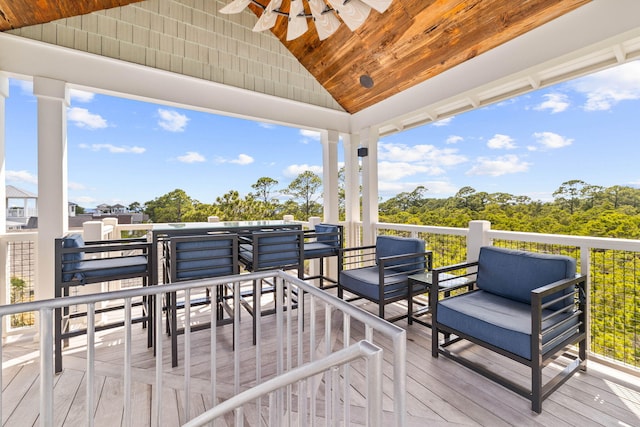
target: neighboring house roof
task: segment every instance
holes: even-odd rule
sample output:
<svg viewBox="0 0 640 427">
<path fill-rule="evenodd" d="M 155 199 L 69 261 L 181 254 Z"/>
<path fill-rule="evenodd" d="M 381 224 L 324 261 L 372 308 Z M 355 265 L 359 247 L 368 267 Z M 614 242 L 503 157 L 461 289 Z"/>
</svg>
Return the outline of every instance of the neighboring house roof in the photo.
<svg viewBox="0 0 640 427">
<path fill-rule="evenodd" d="M 37 199 L 38 197 L 37 195 L 26 190 L 18 188 L 12 185 L 6 185 L 6 199 Z"/>
</svg>

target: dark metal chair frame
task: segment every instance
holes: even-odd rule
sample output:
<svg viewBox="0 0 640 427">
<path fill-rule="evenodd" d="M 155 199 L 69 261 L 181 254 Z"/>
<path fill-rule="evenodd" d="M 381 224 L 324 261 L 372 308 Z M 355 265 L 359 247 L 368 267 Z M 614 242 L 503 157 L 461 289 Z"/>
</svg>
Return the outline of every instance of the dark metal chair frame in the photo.
<svg viewBox="0 0 640 427">
<path fill-rule="evenodd" d="M 64 237 L 55 239 L 54 255 L 55 259 L 55 289 L 54 294 L 56 298 L 68 296 L 70 288 L 74 287 L 125 279 L 142 278 L 142 286 L 150 285 L 151 273 L 155 265 L 151 250 L 151 245 L 145 238 L 105 240 L 99 241 L 86 241 L 82 247 L 64 247 Z M 109 273 L 93 277 L 87 277 L 81 280 L 76 278 L 76 274 L 91 272 L 105 271 L 105 268 L 90 268 L 91 261 L 87 259 L 86 265 L 79 269 L 70 269 L 70 265 L 78 261 L 66 260 L 67 257 L 78 253 L 91 254 L 109 254 L 108 259 L 123 259 L 135 256 L 145 256 L 147 261 L 146 266 L 143 273 L 119 274 Z M 62 348 L 67 343 L 69 338 L 86 334 L 86 328 L 70 332 L 68 319 L 84 317 L 88 314 L 84 312 L 69 314 L 69 307 L 59 309 L 55 309 L 54 319 L 55 325 L 54 337 L 55 347 L 55 372 L 59 374 L 63 370 L 62 355 Z M 148 308 L 152 306 L 152 297 L 143 297 L 141 301 L 135 302 L 131 306 L 142 306 L 143 314 L 133 319 L 131 323 L 142 323 L 148 330 L 147 342 L 148 348 L 153 346 L 153 311 Z M 95 332 L 123 326 L 124 321 L 95 326 Z M 124 309 L 124 305 L 95 309 L 96 314 Z M 65 276 L 74 276 L 69 280 L 65 280 Z M 133 251 L 137 253 L 135 255 L 125 254 Z"/>
<path fill-rule="evenodd" d="M 324 275 L 324 258 L 339 257 L 339 250 L 343 248 L 344 236 L 344 229 L 343 225 L 325 224 L 323 223 L 318 225 L 337 227 L 337 232 L 319 232 L 315 230 L 304 230 L 304 237 L 303 256 L 304 260 L 308 260 L 319 259 L 319 273 L 315 275 L 304 276 L 304 280 L 319 280 L 320 289 L 329 289 L 337 287 L 338 282 L 337 275 L 335 279 Z M 331 245 L 324 242 L 328 240 L 336 243 Z M 328 281 L 330 285 L 325 286 L 323 282 Z"/>
<path fill-rule="evenodd" d="M 480 262 L 476 261 L 433 269 L 433 284 L 430 288 L 429 300 L 432 301 L 432 356 L 437 358 L 441 354 L 484 376 L 531 401 L 533 411 L 541 414 L 543 401 L 580 369 L 586 371 L 586 321 L 588 288 L 586 276 L 578 276 L 572 279 L 561 280 L 535 289 L 531 292 L 531 360 L 505 350 L 437 322 L 438 302 L 443 300 L 440 296 L 447 290 L 446 286 L 440 287 L 440 274 L 447 274 L 452 281 L 459 277 L 466 277 L 471 281 L 469 290 L 476 281 L 475 272 Z M 462 340 L 467 340 L 524 365 L 531 369 L 531 387 L 527 388 L 481 365 L 448 350 L 447 347 Z M 546 335 L 553 334 L 553 330 L 560 325 L 556 323 L 544 329 L 541 322 L 550 320 L 542 317 L 542 310 L 565 299 L 575 301 L 572 316 L 560 323 L 564 323 L 577 319 L 578 325 L 575 333 L 561 335 L 545 344 L 542 343 Z M 561 353 L 574 361 L 543 384 L 543 368 Z M 572 292 L 550 301 L 542 302 L 550 296 L 568 289 L 572 289 Z M 577 357 L 564 351 L 567 347 L 578 343 L 578 352 Z M 556 311 L 551 317 L 564 313 L 566 309 Z M 470 269 L 466 274 L 459 274 L 460 270 Z M 456 272 L 457 277 L 453 278 L 448 273 Z M 439 340 L 439 333 L 444 335 L 444 341 Z M 461 294 L 457 293 L 447 298 L 455 298 Z"/>
<path fill-rule="evenodd" d="M 384 284 L 389 280 L 401 276 L 407 276 L 432 270 L 432 251 L 413 253 L 376 258 L 376 244 L 357 247 L 340 249 L 338 266 L 339 270 L 339 278 L 342 271 L 364 267 L 375 266 L 377 258 L 378 284 Z M 378 305 L 378 317 L 385 319 L 385 306 L 392 303 L 409 299 L 426 292 L 426 286 L 410 286 L 406 278 L 406 293 L 399 293 L 394 290 L 390 291 L 386 285 L 379 286 L 379 294 L 373 298 L 347 286 L 339 281 L 338 286 L 338 298 L 344 299 L 344 290 L 356 296 L 346 300 L 353 301 L 361 299 L 366 299 Z M 407 314 L 396 316 L 385 320 L 393 322 L 410 317 L 407 310 Z M 400 272 L 396 271 L 399 266 L 410 270 Z M 421 257 L 421 261 L 417 261 L 417 257 Z"/>
<path fill-rule="evenodd" d="M 301 280 L 304 276 L 303 237 L 303 230 L 277 230 L 273 231 L 255 231 L 239 237 L 240 245 L 239 262 L 246 270 L 252 272 L 274 270 L 297 270 L 297 275 Z M 257 287 L 261 285 L 261 294 L 275 292 L 275 283 L 269 283 L 263 288 L 263 280 L 258 281 L 254 280 L 251 291 L 242 291 L 240 297 L 240 303 L 253 318 L 253 344 L 257 342 L 256 330 L 255 301 L 252 303 L 248 301 L 248 297 L 254 297 L 257 293 Z M 273 314 L 275 310 L 261 310 L 261 315 Z M 296 299 L 294 307 L 296 307 L 303 295 L 293 295 Z M 287 247 L 295 242 L 295 249 Z M 288 237 L 292 239 L 287 241 Z"/>
<path fill-rule="evenodd" d="M 238 234 L 224 233 L 214 234 L 172 237 L 164 242 L 164 283 L 173 283 L 188 280 L 193 280 L 239 274 L 238 251 Z M 171 337 L 172 359 L 172 367 L 176 367 L 178 363 L 178 346 L 177 339 L 178 335 L 184 334 L 184 327 L 178 327 L 177 316 L 178 310 L 186 308 L 184 300 L 178 301 L 176 292 L 166 294 L 166 316 L 167 330 Z M 229 297 L 227 285 L 216 285 L 215 308 L 218 325 L 233 323 L 233 310 L 227 303 Z M 208 287 L 203 298 L 193 299 L 189 302 L 191 307 L 211 304 L 211 296 Z M 192 331 L 202 330 L 211 327 L 210 321 L 191 326 Z M 208 242 L 229 242 L 229 246 L 203 247 L 199 246 Z M 227 252 L 213 255 L 206 251 Z M 224 312 L 231 314 L 231 318 L 224 319 Z M 196 243 L 194 247 L 188 248 L 188 243 Z M 189 257 L 187 259 L 178 259 L 180 255 Z M 217 269 L 221 273 L 213 273 Z M 185 274 L 189 277 L 183 278 Z"/>
</svg>

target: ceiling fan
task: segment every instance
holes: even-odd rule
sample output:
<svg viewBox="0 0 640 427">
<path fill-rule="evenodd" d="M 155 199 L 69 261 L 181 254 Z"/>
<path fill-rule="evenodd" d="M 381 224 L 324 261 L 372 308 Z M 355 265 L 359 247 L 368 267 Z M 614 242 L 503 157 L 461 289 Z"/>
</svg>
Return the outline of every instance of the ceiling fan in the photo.
<svg viewBox="0 0 640 427">
<path fill-rule="evenodd" d="M 286 16 L 288 21 L 286 41 L 290 41 L 304 34 L 308 29 L 307 19 L 313 19 L 320 40 L 324 40 L 336 31 L 341 24 L 340 19 L 353 31 L 364 23 L 372 8 L 383 14 L 388 8 L 393 0 L 290 0 L 290 7 L 288 12 L 280 10 L 282 0 L 271 0 L 266 6 L 255 0 L 234 0 L 221 9 L 220 13 L 231 14 L 241 13 L 250 3 L 262 8 L 263 12 L 252 31 L 262 31 L 270 29 L 274 26 L 278 15 Z M 304 1 L 309 6 L 305 9 Z"/>
</svg>

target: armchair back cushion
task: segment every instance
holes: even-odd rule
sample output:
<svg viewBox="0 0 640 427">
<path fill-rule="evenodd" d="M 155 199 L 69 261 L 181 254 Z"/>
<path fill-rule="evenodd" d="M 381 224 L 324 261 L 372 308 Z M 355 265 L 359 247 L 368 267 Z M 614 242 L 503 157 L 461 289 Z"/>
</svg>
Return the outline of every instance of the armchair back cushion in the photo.
<svg viewBox="0 0 640 427">
<path fill-rule="evenodd" d="M 392 256 L 405 254 L 420 253 L 425 252 L 425 244 L 424 240 L 415 238 L 407 238 L 392 236 L 378 236 L 376 242 L 376 263 L 381 258 Z M 405 259 L 394 261 L 385 262 L 385 267 L 389 267 L 397 271 L 404 272 L 413 271 L 426 268 L 423 255 L 414 259 Z"/>
<path fill-rule="evenodd" d="M 338 236 L 339 229 L 337 225 L 325 224 L 318 224 L 313 228 L 317 234 L 316 241 L 330 246 L 335 248 L 339 248 L 339 234 Z M 321 233 L 331 233 L 333 234 L 324 235 Z"/>
<path fill-rule="evenodd" d="M 73 280 L 74 276 L 81 276 L 77 279 L 81 280 L 84 278 L 82 273 L 73 273 L 72 271 L 80 269 L 81 263 L 84 257 L 84 252 L 76 252 L 74 253 L 69 253 L 63 254 L 62 261 L 63 261 L 62 270 L 68 272 L 63 274 L 63 281 L 66 282 Z M 63 240 L 63 248 L 79 248 L 84 247 L 84 240 L 80 234 L 69 234 Z"/>
<path fill-rule="evenodd" d="M 553 283 L 557 281 L 574 277 L 576 272 L 576 263 L 573 258 L 566 256 L 535 253 L 489 246 L 480 248 L 477 279 L 477 287 L 490 293 L 523 303 L 531 304 L 531 291 L 539 287 Z M 560 301 L 549 308 L 554 309 L 559 309 L 573 302 L 570 301 Z M 552 295 L 545 300 L 553 299 L 561 295 Z M 567 293 L 571 293 L 570 288 Z"/>
</svg>

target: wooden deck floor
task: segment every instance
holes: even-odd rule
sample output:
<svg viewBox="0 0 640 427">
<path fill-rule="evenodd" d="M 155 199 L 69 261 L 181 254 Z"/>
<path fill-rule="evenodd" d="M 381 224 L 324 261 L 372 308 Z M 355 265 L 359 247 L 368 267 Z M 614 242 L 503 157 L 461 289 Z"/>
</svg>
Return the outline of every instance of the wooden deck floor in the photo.
<svg viewBox="0 0 640 427">
<path fill-rule="evenodd" d="M 542 415 L 531 412 L 529 401 L 443 357 L 432 359 L 430 352 L 431 330 L 423 326 L 399 321 L 398 325 L 407 330 L 407 424 L 417 426 L 462 425 L 505 426 L 509 425 L 554 426 L 640 426 L 640 378 L 593 362 L 589 363 L 587 373 L 578 373 L 544 402 Z M 38 395 L 39 379 L 38 346 L 30 335 L 9 339 L 3 348 L 3 426 L 30 426 L 38 423 Z M 96 398 L 94 411 L 96 426 L 123 426 L 122 369 L 122 330 L 109 330 L 100 334 L 96 349 Z M 86 359 L 82 345 L 73 344 L 64 355 L 64 371 L 55 377 L 56 392 L 54 426 L 85 426 Z M 132 426 L 150 426 L 151 400 L 151 385 L 154 381 L 155 360 L 152 350 L 146 348 L 144 332 L 136 325 L 133 349 L 133 386 L 132 405 L 134 413 Z M 186 421 L 183 392 L 183 365 L 170 369 L 170 350 L 166 339 L 163 354 L 164 363 L 162 425 L 176 426 Z M 209 391 L 209 376 L 205 361 L 209 346 L 207 331 L 201 331 L 193 335 L 192 391 L 190 402 L 191 417 L 211 406 Z M 526 371 L 516 364 L 471 345 L 467 345 L 459 350 L 483 360 L 487 365 L 526 381 Z M 229 353 L 220 356 L 220 382 L 227 385 L 227 394 L 232 393 Z M 390 382 L 385 381 L 384 419 L 393 419 Z M 267 339 L 275 341 L 270 325 L 275 316 L 264 318 L 263 333 Z M 243 317 L 242 340 L 250 341 L 251 323 L 248 317 Z M 219 349 L 230 348 L 230 341 L 219 343 Z M 230 338 L 231 325 L 221 327 L 228 329 Z"/>
</svg>

